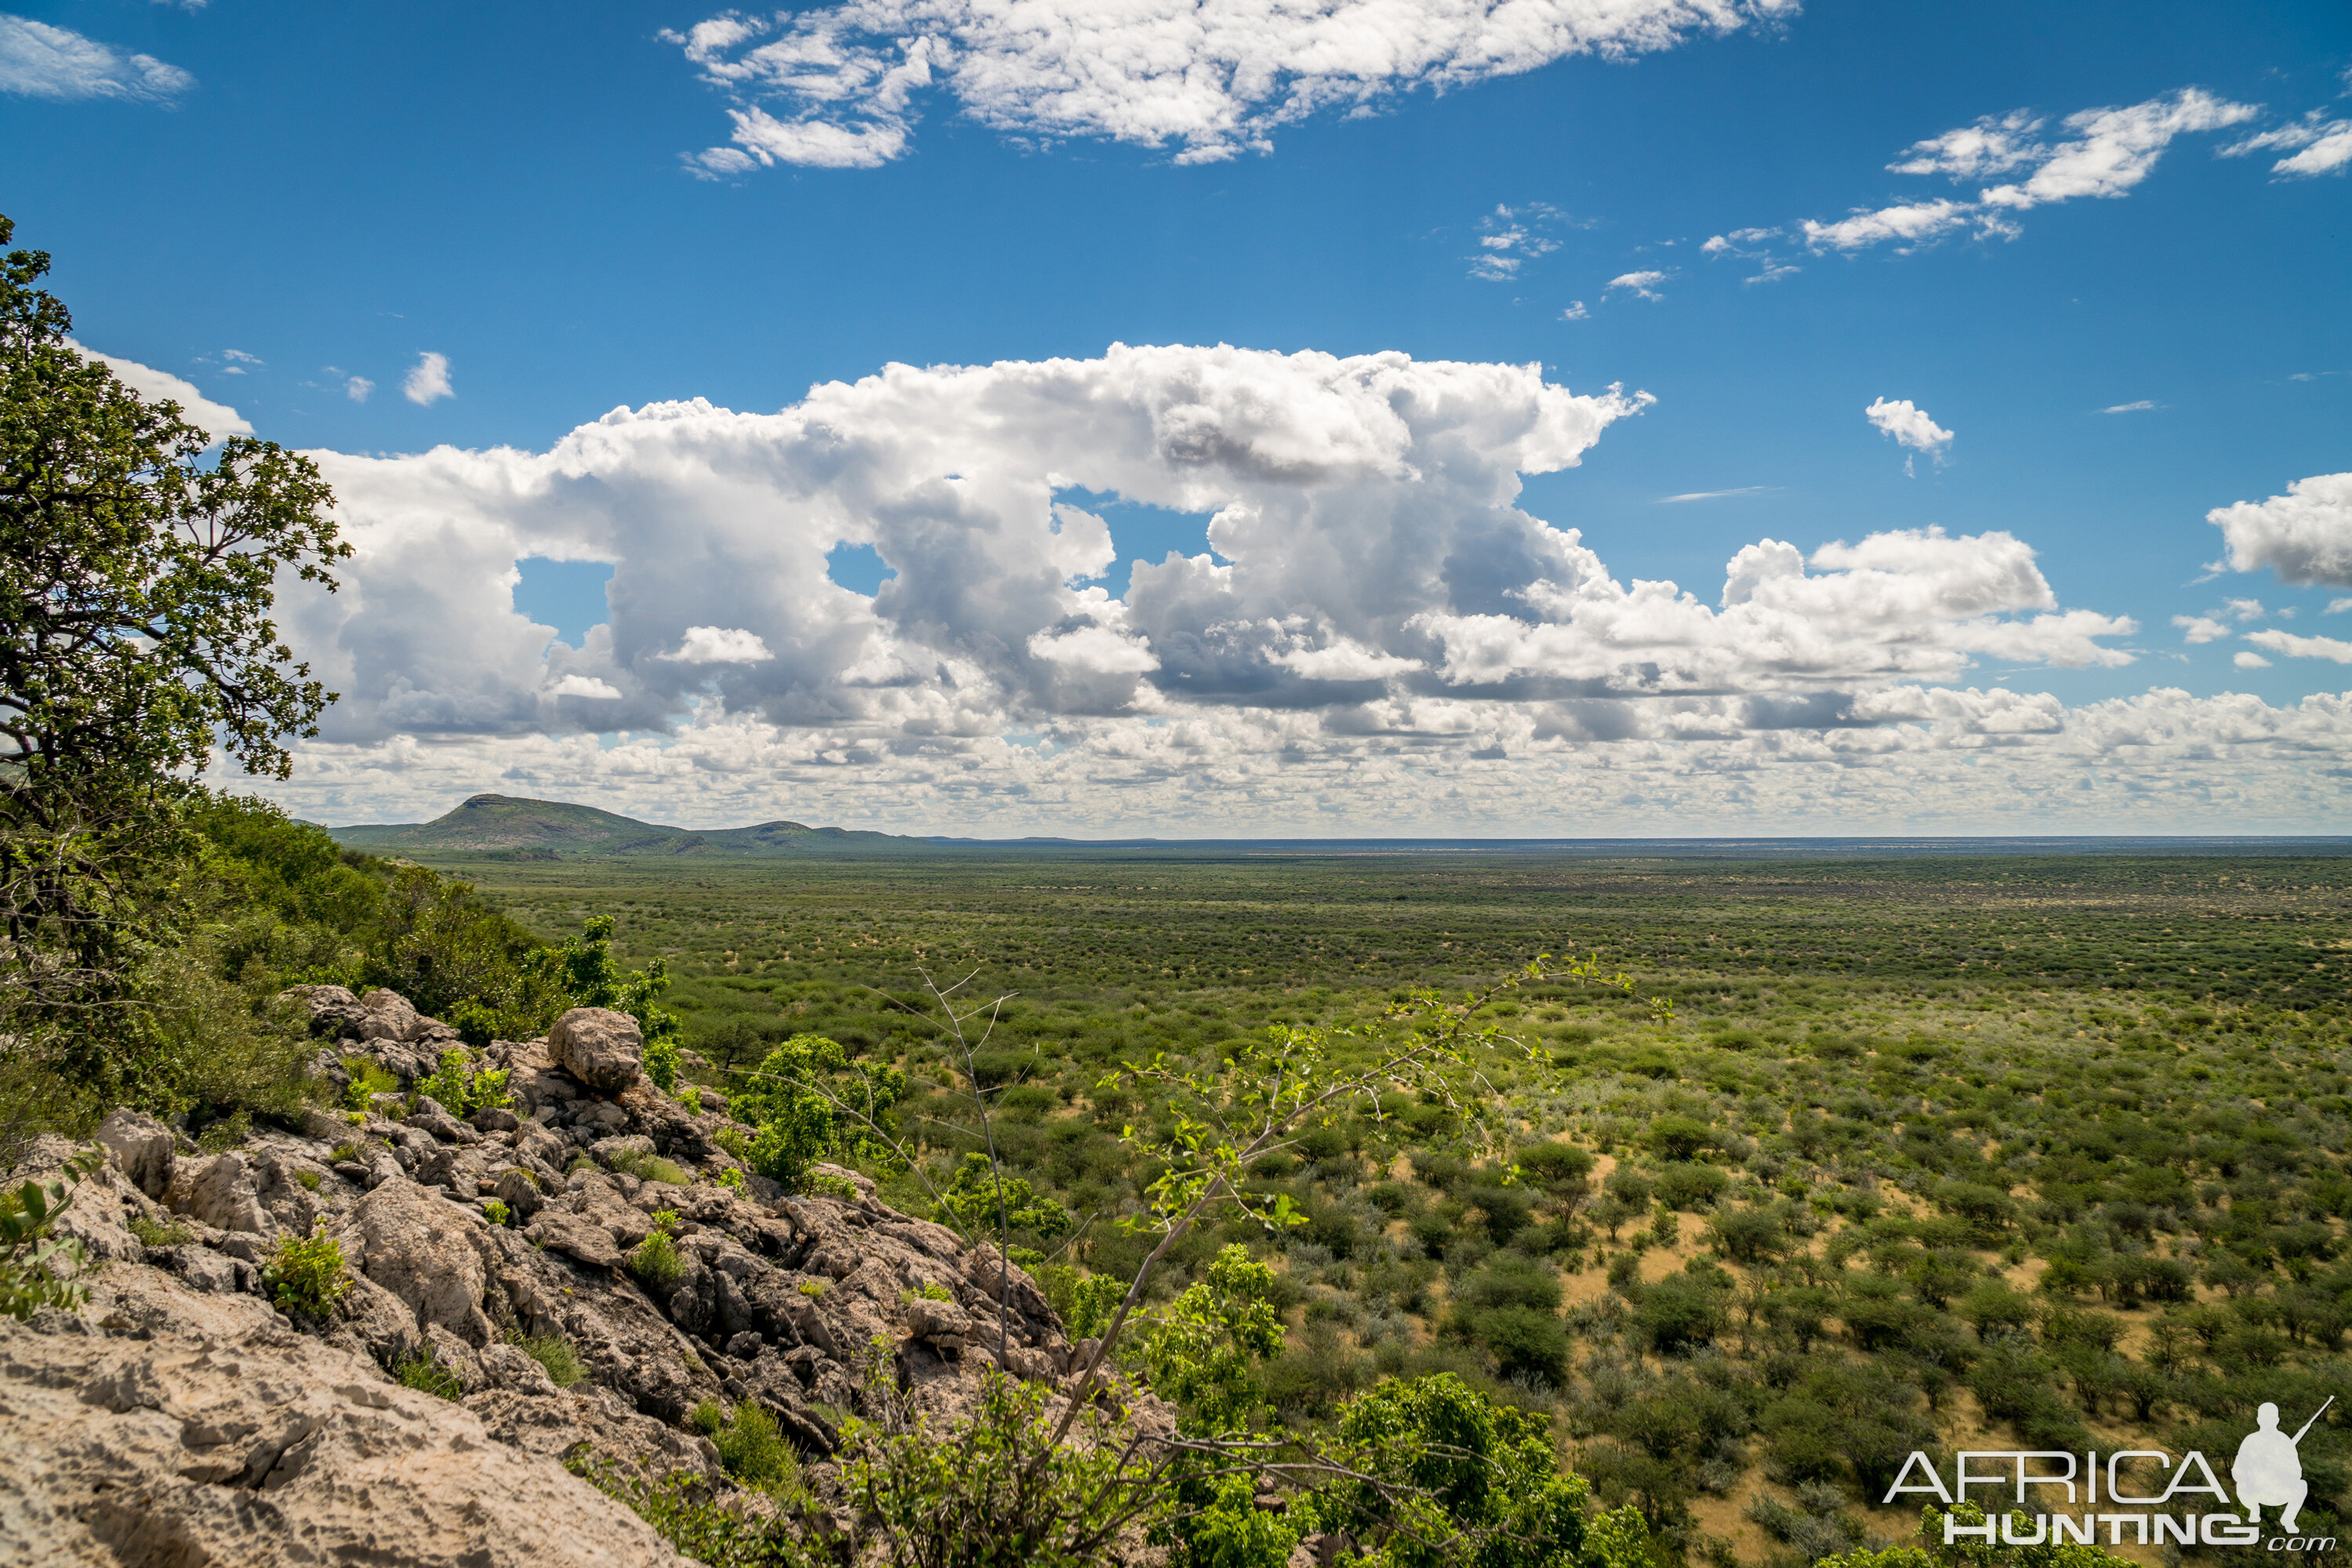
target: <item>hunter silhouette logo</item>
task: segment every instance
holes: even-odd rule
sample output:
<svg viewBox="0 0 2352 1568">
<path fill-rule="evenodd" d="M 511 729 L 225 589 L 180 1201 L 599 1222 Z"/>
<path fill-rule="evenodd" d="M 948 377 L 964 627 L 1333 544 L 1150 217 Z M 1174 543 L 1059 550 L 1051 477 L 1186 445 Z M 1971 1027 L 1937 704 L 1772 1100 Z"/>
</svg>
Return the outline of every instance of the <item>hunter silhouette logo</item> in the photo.
<svg viewBox="0 0 2352 1568">
<path fill-rule="evenodd" d="M 2279 1526 L 2291 1534 L 2295 1531 L 2299 1510 L 2307 1495 L 2309 1484 L 2303 1479 L 2299 1443 L 2333 1400 L 2333 1395 L 2291 1438 L 2278 1432 L 2280 1415 L 2276 1405 L 2265 1402 L 2258 1409 L 2258 1429 L 2242 1440 L 2230 1471 L 2248 1523 L 2259 1523 L 2262 1507 L 2280 1508 Z"/>
<path fill-rule="evenodd" d="M 2257 1411 L 2257 1428 L 2242 1441 L 2229 1469 L 2236 1502 L 2202 1453 L 2191 1450 L 2179 1458 L 2158 1450 L 2122 1450 L 2105 1455 L 2065 1451 L 1965 1450 L 1957 1454 L 1948 1484 L 1926 1453 L 1913 1452 L 1881 1502 L 1891 1503 L 1904 1494 L 1933 1495 L 1948 1510 L 1973 1502 L 1982 1510 L 1973 1524 L 1954 1511 L 1942 1519 L 1946 1546 L 1966 1538 L 2010 1547 L 2100 1542 L 2145 1546 L 2254 1546 L 2263 1543 L 2262 1510 L 2276 1509 L 2278 1534 L 2266 1542 L 2269 1552 L 2329 1552 L 2337 1547 L 2335 1537 L 2305 1537 L 2294 1533 L 2310 1488 L 2304 1476 L 2300 1443 L 2335 1401 L 2332 1395 L 2291 1436 L 2281 1431 L 2279 1407 L 2265 1402 Z M 1971 1489 L 1996 1489 L 1996 1496 L 1971 1496 Z"/>
</svg>

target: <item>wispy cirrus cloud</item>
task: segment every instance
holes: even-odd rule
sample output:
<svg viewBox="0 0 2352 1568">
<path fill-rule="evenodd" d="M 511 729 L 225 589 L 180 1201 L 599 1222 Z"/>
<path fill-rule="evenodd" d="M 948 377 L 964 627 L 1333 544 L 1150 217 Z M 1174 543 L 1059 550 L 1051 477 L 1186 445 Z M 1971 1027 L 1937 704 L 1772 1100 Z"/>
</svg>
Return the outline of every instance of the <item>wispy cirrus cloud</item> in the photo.
<svg viewBox="0 0 2352 1568">
<path fill-rule="evenodd" d="M 1016 138 L 1099 138 L 1152 147 L 1175 146 L 1178 163 L 1210 163 L 1271 148 L 1274 132 L 1325 110 L 1364 110 L 1403 90 L 1458 89 L 1582 54 L 1617 59 L 1675 47 L 1689 38 L 1776 24 L 1796 14 L 1796 0 L 1528 0 L 1499 6 L 1475 0 L 1336 0 L 1306 7 L 1272 0 L 849 0 L 843 4 L 768 14 L 732 10 L 663 37 L 730 100 L 730 143 L 688 156 L 689 170 L 716 179 L 778 163 L 871 169 L 905 155 L 926 94 L 950 97 L 966 117 Z"/>
<path fill-rule="evenodd" d="M 1751 485 L 1721 489 L 1683 493 L 1658 498 L 1660 504 L 1675 504 L 1738 497 L 1770 492 L 1780 488 L 1773 486 Z"/>
<path fill-rule="evenodd" d="M 2012 238 L 2020 232 L 2016 216 L 2041 206 L 2081 199 L 2122 197 L 2144 181 L 2177 138 L 2244 123 L 2262 112 L 2257 106 L 2233 102 L 2192 87 L 2127 106 L 2086 110 L 2065 116 L 2053 134 L 2046 120 L 2025 109 L 1989 117 L 1916 142 L 1886 167 L 1892 173 L 1979 186 L 1973 196 L 1914 196 L 1882 206 L 1857 208 L 1841 219 L 1803 219 L 1787 228 L 1749 228 L 1715 237 L 1703 248 L 1715 256 L 1733 253 L 1784 233 L 1814 253 L 1853 253 L 1887 244 L 1905 253 L 1966 231 L 1984 238 Z"/>
<path fill-rule="evenodd" d="M 0 91 L 28 97 L 63 100 L 100 99 L 169 104 L 197 84 L 190 72 L 142 53 L 127 53 L 68 29 L 28 18 L 0 14 Z"/>
<path fill-rule="evenodd" d="M 1667 270 L 1648 269 L 1627 272 L 1612 279 L 1604 287 L 1604 295 L 1621 291 L 1629 292 L 1645 300 L 1656 303 L 1664 298 L 1657 287 L 1672 276 Z"/>
</svg>

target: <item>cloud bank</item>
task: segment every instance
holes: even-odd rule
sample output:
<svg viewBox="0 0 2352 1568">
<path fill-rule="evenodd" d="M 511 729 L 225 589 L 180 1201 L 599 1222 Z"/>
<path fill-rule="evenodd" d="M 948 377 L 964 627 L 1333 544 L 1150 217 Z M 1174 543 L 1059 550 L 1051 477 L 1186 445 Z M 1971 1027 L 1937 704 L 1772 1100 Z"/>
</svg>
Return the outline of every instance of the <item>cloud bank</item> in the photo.
<svg viewBox="0 0 2352 1568">
<path fill-rule="evenodd" d="M 1632 731 L 1631 710 L 1666 700 L 1731 731 L 1773 722 L 1782 702 L 1842 712 L 1849 696 L 1907 680 L 1953 681 L 1981 659 L 2075 666 L 2124 664 L 2130 621 L 2061 606 L 2026 544 L 2004 533 L 1885 532 L 1811 551 L 1768 539 L 1739 551 L 1710 603 L 1667 582 L 1619 582 L 1581 536 L 1517 509 L 1521 475 L 1574 467 L 1611 424 L 1643 412 L 1643 395 L 1570 393 L 1528 366 L 1118 345 L 1100 359 L 887 371 L 854 384 L 828 384 L 777 415 L 738 414 L 695 401 L 615 411 L 543 452 L 454 450 L 384 459 L 319 453 L 357 551 L 342 594 L 305 597 L 289 630 L 342 700 L 327 721 L 334 739 L 667 729 L 706 703 L 784 727 L 837 728 L 883 747 L 930 736 L 983 737 L 1024 725 L 1262 710 L 1302 712 L 1359 735 L 1415 731 L 1470 702 L 1541 709 L 1565 730 Z M 532 556 L 613 563 L 610 618 L 572 648 L 512 609 L 518 559 Z M 1123 598 L 1095 584 L 1119 558 L 1108 521 L 1063 498 L 1073 489 L 1206 517 L 1206 550 L 1134 563 Z M 870 597 L 833 583 L 825 557 L 841 544 L 872 546 L 895 574 Z"/>
<path fill-rule="evenodd" d="M 319 453 L 355 550 L 340 595 L 289 594 L 288 639 L 341 698 L 280 798 L 331 821 L 435 813 L 472 790 L 576 796 L 697 824 L 789 815 L 933 831 L 1039 832 L 1662 831 L 1974 820 L 1999 804 L 2159 825 L 2132 790 L 2161 783 L 2165 812 L 2230 799 L 2273 825 L 2307 810 L 2352 740 L 2352 708 L 2329 697 L 2288 709 L 2168 692 L 2079 710 L 1990 682 L 2015 668 L 2127 666 L 2131 620 L 2062 602 L 2027 542 L 2003 531 L 1887 531 L 1811 547 L 1764 538 L 1734 552 L 1718 585 L 1620 579 L 1580 531 L 1520 509 L 1521 476 L 1571 468 L 1647 397 L 1559 387 L 1531 366 L 1118 345 L 1097 359 L 887 370 L 761 415 L 686 402 L 616 410 L 542 451 L 442 449 L 398 458 Z M 571 646 L 513 608 L 520 558 L 609 562 L 610 618 Z M 1202 518 L 1203 547 L 1133 563 L 1123 595 L 1107 591 L 1128 502 Z M 826 557 L 840 545 L 871 547 L 894 574 L 870 595 L 833 582 Z"/>
<path fill-rule="evenodd" d="M 908 152 L 922 94 L 942 90 L 977 122 L 1021 139 L 1102 138 L 1157 148 L 1174 144 L 1179 163 L 1213 162 L 1270 148 L 1273 132 L 1325 110 L 1366 110 L 1399 90 L 1459 89 L 1578 55 L 1623 58 L 1794 16 L 1797 0 L 1342 0 L 1306 6 L 1259 0 L 853 0 L 808 11 L 726 12 L 666 38 L 730 100 L 731 143 L 689 156 L 689 168 L 716 178 L 778 163 L 841 168 L 875 168 Z"/>
</svg>

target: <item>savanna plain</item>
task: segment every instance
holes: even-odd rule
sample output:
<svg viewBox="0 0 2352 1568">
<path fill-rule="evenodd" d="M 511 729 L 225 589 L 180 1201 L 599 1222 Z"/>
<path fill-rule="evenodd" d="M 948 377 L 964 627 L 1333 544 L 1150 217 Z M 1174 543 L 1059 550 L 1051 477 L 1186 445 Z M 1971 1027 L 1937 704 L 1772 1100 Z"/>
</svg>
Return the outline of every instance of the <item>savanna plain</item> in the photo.
<svg viewBox="0 0 2352 1568">
<path fill-rule="evenodd" d="M 1591 959 L 1631 988 L 1559 975 L 1494 992 L 1484 1011 L 1503 1036 L 1479 1076 L 1314 1126 L 1250 1173 L 1304 1222 L 1272 1228 L 1246 1217 L 1188 1236 L 1151 1289 L 1171 1296 L 1234 1242 L 1273 1268 L 1283 1342 L 1251 1369 L 1276 1421 L 1313 1427 L 1383 1375 L 1449 1372 L 1542 1418 L 1603 1500 L 1637 1506 L 1667 1552 L 1694 1561 L 1797 1562 L 1912 1537 L 1918 1499 L 1879 1504 L 1909 1453 L 1972 1449 L 2233 1451 L 2264 1401 L 2301 1417 L 2336 1399 L 2303 1444 L 2306 1531 L 2333 1535 L 2347 1504 L 2352 1258 L 2347 1258 L 2352 856 L 2327 853 L 1654 857 L 1040 847 L 775 861 L 427 858 L 551 942 L 611 915 L 619 959 L 667 962 L 689 1079 L 735 1090 L 780 1044 L 814 1034 L 909 1079 L 897 1118 L 919 1170 L 869 1163 L 887 1202 L 925 1214 L 986 1143 L 1024 1192 L 1013 1238 L 1075 1324 L 1100 1304 L 1087 1280 L 1129 1278 L 1150 1241 L 1118 1224 L 1140 1207 L 1167 1108 L 1117 1069 L 1157 1058 L 1205 1071 L 1265 1029 L 1318 1030 L 1338 1062 L 1417 987 L 1459 1000 L 1519 973 L 1537 954 Z M 929 983 L 974 1009 L 976 1104 L 944 1051 Z M 1456 1110 L 1475 1101 L 1507 1136 L 1481 1143 Z"/>
</svg>

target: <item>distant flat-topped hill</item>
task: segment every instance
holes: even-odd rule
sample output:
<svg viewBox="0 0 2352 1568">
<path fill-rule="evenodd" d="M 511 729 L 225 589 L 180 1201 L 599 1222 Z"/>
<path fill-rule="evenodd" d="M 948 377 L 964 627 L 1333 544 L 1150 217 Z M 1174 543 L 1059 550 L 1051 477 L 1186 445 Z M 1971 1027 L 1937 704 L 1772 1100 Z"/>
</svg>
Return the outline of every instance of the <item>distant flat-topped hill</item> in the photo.
<svg viewBox="0 0 2352 1568">
<path fill-rule="evenodd" d="M 697 831 L 647 823 L 589 806 L 483 794 L 470 797 L 443 816 L 424 824 L 357 825 L 328 830 L 338 843 L 375 853 L 491 854 L 512 858 L 581 858 L 682 855 L 742 857 L 928 851 L 938 847 L 927 840 L 867 831 L 807 826 L 782 820 L 728 829 Z"/>
</svg>

